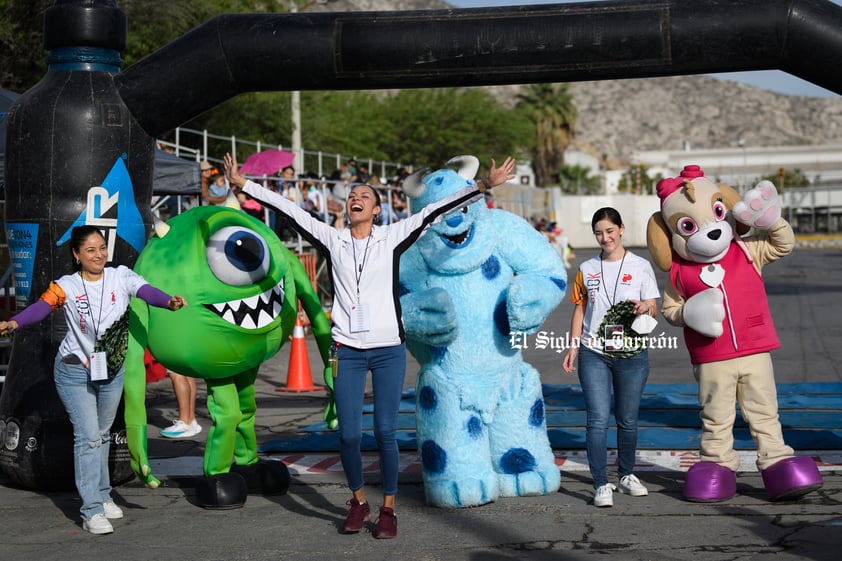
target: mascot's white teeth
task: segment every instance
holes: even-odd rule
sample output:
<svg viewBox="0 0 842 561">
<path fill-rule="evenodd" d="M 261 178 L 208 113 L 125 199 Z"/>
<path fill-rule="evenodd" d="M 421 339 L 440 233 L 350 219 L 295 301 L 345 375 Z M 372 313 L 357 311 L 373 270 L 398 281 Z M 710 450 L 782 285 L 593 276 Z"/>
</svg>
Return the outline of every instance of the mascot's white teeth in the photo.
<svg viewBox="0 0 842 561">
<path fill-rule="evenodd" d="M 468 237 L 470 232 L 470 229 L 463 232 L 457 234 L 451 235 L 443 235 L 448 241 L 455 245 L 460 245 L 464 243 Z"/>
<path fill-rule="evenodd" d="M 280 284 L 262 293 L 248 298 L 229 301 L 215 304 L 205 305 L 206 308 L 212 311 L 229 323 L 245 329 L 257 329 L 267 326 L 278 317 L 283 306 L 284 292 L 284 280 Z"/>
</svg>

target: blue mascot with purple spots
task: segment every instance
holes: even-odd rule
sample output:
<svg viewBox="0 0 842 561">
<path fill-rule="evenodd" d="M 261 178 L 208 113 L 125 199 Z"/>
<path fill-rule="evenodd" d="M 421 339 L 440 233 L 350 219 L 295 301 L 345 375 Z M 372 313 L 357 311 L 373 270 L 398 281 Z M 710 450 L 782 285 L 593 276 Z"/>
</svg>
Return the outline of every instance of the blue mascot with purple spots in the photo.
<svg viewBox="0 0 842 561">
<path fill-rule="evenodd" d="M 495 501 L 498 497 L 540 495 L 556 491 L 560 485 L 560 472 L 548 439 L 540 374 L 523 359 L 519 346 L 512 346 L 510 333 L 534 334 L 562 299 L 566 289 L 566 270 L 560 257 L 545 237 L 523 219 L 504 210 L 491 209 L 481 200 L 449 214 L 428 229 L 402 257 L 400 265 L 401 303 L 408 347 L 421 366 L 416 385 L 416 429 L 427 503 L 440 507 L 470 507 Z M 414 212 L 473 183 L 480 162 L 474 156 L 460 156 L 446 163 L 460 169 L 441 169 L 425 175 L 425 170 L 409 177 L 403 186 Z"/>
</svg>

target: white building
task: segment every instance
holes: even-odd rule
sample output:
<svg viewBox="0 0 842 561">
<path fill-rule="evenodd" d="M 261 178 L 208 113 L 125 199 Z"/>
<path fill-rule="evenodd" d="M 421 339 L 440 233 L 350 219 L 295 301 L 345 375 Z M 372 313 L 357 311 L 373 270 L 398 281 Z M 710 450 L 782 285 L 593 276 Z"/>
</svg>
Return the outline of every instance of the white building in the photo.
<svg viewBox="0 0 842 561">
<path fill-rule="evenodd" d="M 655 151 L 644 151 L 637 153 L 638 160 L 650 169 L 650 174 L 661 173 L 665 176 L 676 176 L 685 165 L 698 164 L 708 177 L 730 185 L 736 188 L 749 187 L 761 177 L 776 174 L 782 168 L 788 171 L 800 170 L 814 184 L 842 183 L 842 145 L 797 146 L 787 147 L 752 147 L 744 145 L 737 147 L 705 150 Z"/>
<path fill-rule="evenodd" d="M 800 233 L 842 231 L 842 145 L 778 147 L 756 147 L 744 146 L 707 150 L 693 150 L 687 144 L 684 150 L 664 151 L 645 151 L 635 154 L 635 159 L 648 169 L 650 176 L 675 177 L 687 165 L 699 165 L 708 177 L 741 190 L 752 187 L 762 176 L 776 175 L 781 168 L 791 172 L 799 169 L 814 185 L 808 188 L 784 189 L 784 215 Z M 588 154 L 572 150 L 565 154 L 565 163 L 590 168 L 593 175 L 602 175 L 604 195 L 578 196 L 562 194 L 560 189 L 535 189 L 533 193 L 523 191 L 505 196 L 507 209 L 527 217 L 544 216 L 561 226 L 573 247 L 597 247 L 589 224 L 593 213 L 603 206 L 611 206 L 619 211 L 626 225 L 625 243 L 633 248 L 646 246 L 646 225 L 650 216 L 660 208 L 660 202 L 655 195 L 634 195 L 619 192 L 621 176 L 629 169 L 600 171 L 597 159 Z"/>
</svg>

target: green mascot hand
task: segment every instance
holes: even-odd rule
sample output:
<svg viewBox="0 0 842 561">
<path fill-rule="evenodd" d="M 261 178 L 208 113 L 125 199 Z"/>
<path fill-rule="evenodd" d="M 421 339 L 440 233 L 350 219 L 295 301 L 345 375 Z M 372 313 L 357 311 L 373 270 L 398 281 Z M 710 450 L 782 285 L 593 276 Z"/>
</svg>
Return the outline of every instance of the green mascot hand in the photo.
<svg viewBox="0 0 842 561">
<path fill-rule="evenodd" d="M 152 475 L 151 469 L 148 463 L 148 458 L 146 450 L 147 436 L 147 427 L 127 425 L 126 432 L 127 442 L 130 450 L 138 452 L 131 454 L 130 461 L 131 468 L 140 481 L 148 488 L 155 489 L 160 486 L 160 482 L 156 477 Z"/>
<path fill-rule="evenodd" d="M 338 417 L 337 415 L 333 389 L 333 367 L 329 365 L 324 368 L 324 379 L 325 385 L 329 393 L 327 405 L 323 414 L 323 418 L 329 429 L 335 429 L 338 425 Z"/>
</svg>

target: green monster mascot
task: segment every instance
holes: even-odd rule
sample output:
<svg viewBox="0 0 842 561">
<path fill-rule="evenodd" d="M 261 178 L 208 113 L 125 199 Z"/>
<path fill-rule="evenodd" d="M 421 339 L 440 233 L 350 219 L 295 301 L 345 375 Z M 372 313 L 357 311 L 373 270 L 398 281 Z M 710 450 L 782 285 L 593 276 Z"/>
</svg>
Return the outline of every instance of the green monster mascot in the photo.
<svg viewBox="0 0 842 561">
<path fill-rule="evenodd" d="M 135 270 L 156 287 L 183 295 L 189 305 L 176 315 L 166 315 L 133 298 L 125 374 L 125 419 L 132 470 L 147 487 L 157 488 L 161 482 L 151 473 L 147 452 L 144 351 L 147 347 L 160 363 L 174 372 L 206 380 L 208 393 L 207 406 L 214 423 L 207 436 L 202 477 L 196 481 L 196 498 L 201 507 L 212 509 L 241 508 L 250 492 L 269 494 L 285 493 L 290 482 L 289 472 L 283 462 L 259 460 L 254 426 L 256 407 L 254 384 L 260 365 L 275 354 L 292 331 L 300 302 L 308 316 L 325 365 L 325 380 L 332 391 L 332 378 L 327 361 L 331 341 L 328 321 L 303 266 L 266 225 L 235 208 L 212 206 L 195 208 L 155 227 L 155 234 L 137 259 Z M 329 423 L 335 419 L 332 395 L 324 416 Z"/>
</svg>

